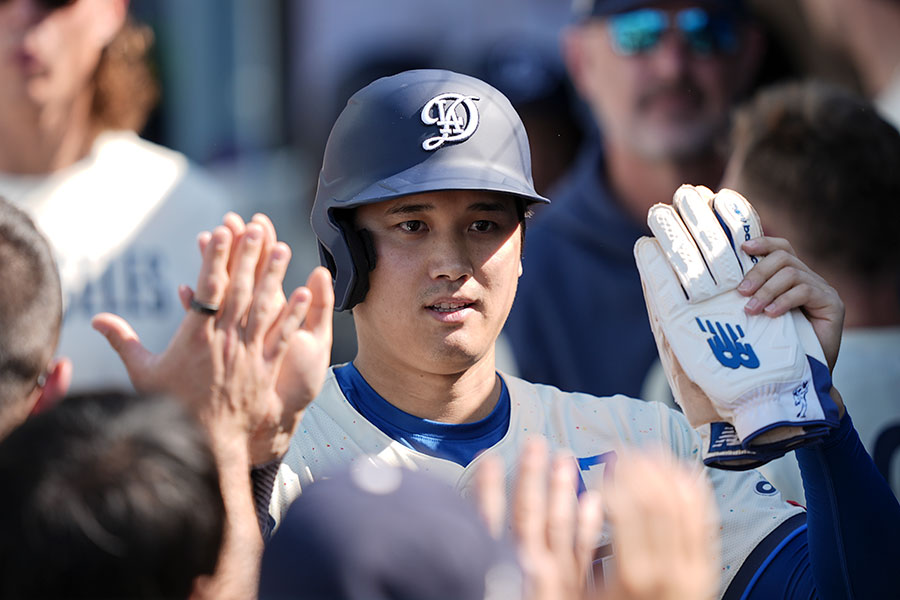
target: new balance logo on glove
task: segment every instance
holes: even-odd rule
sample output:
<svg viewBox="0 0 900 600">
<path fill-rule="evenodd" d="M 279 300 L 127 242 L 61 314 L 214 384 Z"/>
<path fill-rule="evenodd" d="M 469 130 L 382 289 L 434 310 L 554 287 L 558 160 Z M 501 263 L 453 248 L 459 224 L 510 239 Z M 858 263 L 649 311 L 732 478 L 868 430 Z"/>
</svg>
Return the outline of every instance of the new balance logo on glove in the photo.
<svg viewBox="0 0 900 600">
<path fill-rule="evenodd" d="M 756 467 L 822 435 L 839 424 L 837 408 L 829 393 L 831 382 L 824 354 L 810 323 L 798 308 L 777 316 L 744 313 L 746 299 L 735 288 L 758 261 L 741 249 L 741 242 L 764 235 L 755 210 L 740 194 L 726 189 L 714 194 L 706 188 L 683 185 L 676 191 L 672 205 L 657 204 L 649 210 L 648 223 L 655 237 L 643 237 L 635 245 L 635 256 L 641 277 L 650 321 L 664 368 L 675 398 L 693 427 L 698 428 L 704 441 L 704 462 L 727 470 Z M 698 353 L 699 342 L 709 349 Z"/>
<path fill-rule="evenodd" d="M 740 325 L 726 324 L 725 330 L 719 321 L 715 321 L 715 327 L 706 319 L 706 328 L 699 318 L 695 318 L 701 332 L 713 334 L 707 341 L 716 359 L 723 365 L 732 369 L 736 369 L 742 366 L 752 369 L 759 367 L 759 360 L 750 344 L 738 341 L 746 336 Z"/>
</svg>

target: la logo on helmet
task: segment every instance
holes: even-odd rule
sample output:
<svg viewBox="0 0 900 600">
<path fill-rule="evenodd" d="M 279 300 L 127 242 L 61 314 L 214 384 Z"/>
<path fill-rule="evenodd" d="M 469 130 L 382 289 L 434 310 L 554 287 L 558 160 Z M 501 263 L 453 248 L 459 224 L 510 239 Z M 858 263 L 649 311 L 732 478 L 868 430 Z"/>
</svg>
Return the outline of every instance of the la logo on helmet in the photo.
<svg viewBox="0 0 900 600">
<path fill-rule="evenodd" d="M 475 132 L 479 122 L 479 115 L 475 102 L 480 98 L 473 96 L 466 96 L 454 93 L 445 93 L 432 98 L 423 108 L 421 112 L 421 120 L 426 126 L 437 125 L 441 134 L 423 140 L 422 148 L 427 151 L 434 151 L 449 142 L 453 143 L 465 141 Z"/>
</svg>

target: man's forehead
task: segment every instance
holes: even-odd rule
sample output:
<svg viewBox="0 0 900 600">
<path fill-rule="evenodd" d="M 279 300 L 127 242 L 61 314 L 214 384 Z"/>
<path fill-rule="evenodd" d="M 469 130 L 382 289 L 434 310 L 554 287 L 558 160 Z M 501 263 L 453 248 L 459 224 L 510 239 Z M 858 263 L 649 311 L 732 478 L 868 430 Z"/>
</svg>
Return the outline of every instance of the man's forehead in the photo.
<svg viewBox="0 0 900 600">
<path fill-rule="evenodd" d="M 435 211 L 444 208 L 451 207 L 455 210 L 480 211 L 515 211 L 516 201 L 512 196 L 495 192 L 479 190 L 442 190 L 404 196 L 372 204 L 370 210 L 387 215 L 417 212 Z"/>
</svg>

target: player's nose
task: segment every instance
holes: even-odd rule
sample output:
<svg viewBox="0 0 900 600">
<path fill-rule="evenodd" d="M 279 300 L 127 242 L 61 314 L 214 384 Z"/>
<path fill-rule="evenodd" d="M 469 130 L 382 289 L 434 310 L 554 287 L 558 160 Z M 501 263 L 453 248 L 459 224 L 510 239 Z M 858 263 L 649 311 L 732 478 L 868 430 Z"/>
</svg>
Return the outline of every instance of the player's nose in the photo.
<svg viewBox="0 0 900 600">
<path fill-rule="evenodd" d="M 650 56 L 658 75 L 669 80 L 676 80 L 680 78 L 687 72 L 692 56 L 692 52 L 686 40 L 676 32 L 669 31 L 664 34 L 658 46 Z"/>
<path fill-rule="evenodd" d="M 450 232 L 433 236 L 431 242 L 425 250 L 429 276 L 433 279 L 448 279 L 452 281 L 471 276 L 473 272 L 473 265 L 465 236 Z"/>
</svg>

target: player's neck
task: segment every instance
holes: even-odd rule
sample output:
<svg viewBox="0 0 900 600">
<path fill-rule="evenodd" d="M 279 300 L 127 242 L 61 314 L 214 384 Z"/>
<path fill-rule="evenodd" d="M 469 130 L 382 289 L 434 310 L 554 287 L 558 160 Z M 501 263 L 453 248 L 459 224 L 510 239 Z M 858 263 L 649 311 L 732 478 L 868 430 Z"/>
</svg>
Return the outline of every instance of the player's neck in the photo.
<svg viewBox="0 0 900 600">
<path fill-rule="evenodd" d="M 3 142 L 0 146 L 0 171 L 19 174 L 45 174 L 70 166 L 88 154 L 96 134 L 90 115 L 92 95 L 86 92 L 71 102 L 40 106 L 17 103 L 15 107 L 0 107 L 0 138 Z"/>
<path fill-rule="evenodd" d="M 621 207 L 635 223 L 645 225 L 648 211 L 655 203 L 671 203 L 673 193 L 681 184 L 704 185 L 715 191 L 724 171 L 724 161 L 712 154 L 690 161 L 685 161 L 677 164 L 669 161 L 650 160 L 623 148 L 608 147 L 605 154 L 607 165 L 608 182 L 616 197 L 620 199 Z"/>
<path fill-rule="evenodd" d="M 418 417 L 446 423 L 465 423 L 477 421 L 489 415 L 499 399 L 501 385 L 495 369 L 493 351 L 475 364 L 459 372 L 451 373 L 437 373 L 418 368 L 402 358 L 376 353 L 368 353 L 361 347 L 354 364 L 361 374 L 377 393 L 399 409 Z"/>
</svg>

